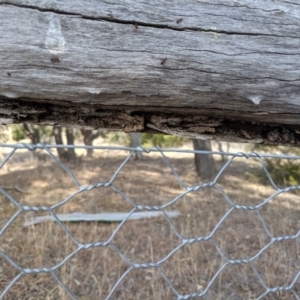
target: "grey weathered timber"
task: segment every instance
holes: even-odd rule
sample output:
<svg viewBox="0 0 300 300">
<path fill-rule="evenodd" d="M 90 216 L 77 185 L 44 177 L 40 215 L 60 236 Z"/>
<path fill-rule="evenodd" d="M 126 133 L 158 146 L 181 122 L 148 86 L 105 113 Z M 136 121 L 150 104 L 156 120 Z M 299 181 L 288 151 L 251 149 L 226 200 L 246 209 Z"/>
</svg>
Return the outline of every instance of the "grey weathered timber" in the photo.
<svg viewBox="0 0 300 300">
<path fill-rule="evenodd" d="M 266 0 L 200 0 L 172 1 L 150 0 L 144 1 L 122 0 L 116 1 L 84 0 L 0 0 L 0 123 L 28 123 L 99 128 L 121 129 L 127 132 L 150 130 L 199 138 L 214 138 L 235 141 L 248 141 L 262 143 L 300 145 L 300 1 Z"/>
</svg>

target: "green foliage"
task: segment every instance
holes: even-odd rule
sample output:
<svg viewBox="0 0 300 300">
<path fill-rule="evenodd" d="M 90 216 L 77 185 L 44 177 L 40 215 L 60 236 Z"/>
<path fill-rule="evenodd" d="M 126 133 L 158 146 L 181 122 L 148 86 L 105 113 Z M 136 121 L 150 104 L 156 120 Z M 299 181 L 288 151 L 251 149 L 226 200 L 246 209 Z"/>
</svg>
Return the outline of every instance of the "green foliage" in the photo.
<svg viewBox="0 0 300 300">
<path fill-rule="evenodd" d="M 41 142 L 43 143 L 47 143 L 50 142 L 51 138 L 53 134 L 53 127 L 51 126 L 39 126 Z"/>
<path fill-rule="evenodd" d="M 270 173 L 272 178 L 276 184 L 283 187 L 284 186 L 299 185 L 300 183 L 300 166 L 299 162 L 290 159 L 286 160 L 280 159 L 276 159 L 277 161 L 276 163 L 274 159 L 267 159 L 265 160 L 266 166 L 267 168 Z"/>
<path fill-rule="evenodd" d="M 129 135 L 122 132 L 110 132 L 106 134 L 106 137 L 110 143 L 123 145 L 127 145 L 126 146 L 130 144 L 130 137 Z"/>
<path fill-rule="evenodd" d="M 300 185 L 300 160 L 292 159 L 270 158 L 265 158 L 264 161 L 266 167 L 276 185 L 283 187 L 295 185 Z M 254 151 L 264 152 L 271 153 L 277 153 L 287 155 L 295 155 L 300 156 L 300 149 L 293 147 L 283 147 L 255 145 L 254 147 Z M 257 175 L 257 179 L 262 183 L 266 185 L 268 180 L 265 175 L 263 169 L 260 169 Z"/>
<path fill-rule="evenodd" d="M 40 138 L 40 142 L 46 143 L 50 142 L 52 134 L 53 127 L 51 126 L 45 126 L 28 125 L 29 129 L 33 132 L 34 126 L 36 126 L 38 129 Z M 12 136 L 12 139 L 16 141 L 19 141 L 28 137 L 28 136 L 22 124 L 10 124 L 12 125 L 7 125 L 10 127 Z"/>
<path fill-rule="evenodd" d="M 11 127 L 12 139 L 15 141 L 19 141 L 26 138 L 25 132 L 22 126 L 22 125 L 16 124 L 9 125 L 10 129 Z"/>
<path fill-rule="evenodd" d="M 172 147 L 178 147 L 183 145 L 189 140 L 186 138 L 177 136 L 169 135 L 157 134 L 143 133 L 142 136 L 142 146 L 147 147 L 157 146 L 160 147 L 167 147 L 165 148 Z"/>
<path fill-rule="evenodd" d="M 51 126 L 38 126 L 39 133 L 40 137 L 40 142 L 43 143 L 50 143 L 52 135 L 53 135 L 53 127 Z"/>
<path fill-rule="evenodd" d="M 145 147 L 151 147 L 155 146 L 162 147 L 178 147 L 184 145 L 189 139 L 181 137 L 169 135 L 158 134 L 142 133 L 141 140 L 142 146 Z M 129 146 L 131 141 L 130 136 L 129 134 L 126 134 L 122 132 L 111 132 L 107 134 L 108 141 L 111 143 L 117 143 L 117 144 Z"/>
</svg>

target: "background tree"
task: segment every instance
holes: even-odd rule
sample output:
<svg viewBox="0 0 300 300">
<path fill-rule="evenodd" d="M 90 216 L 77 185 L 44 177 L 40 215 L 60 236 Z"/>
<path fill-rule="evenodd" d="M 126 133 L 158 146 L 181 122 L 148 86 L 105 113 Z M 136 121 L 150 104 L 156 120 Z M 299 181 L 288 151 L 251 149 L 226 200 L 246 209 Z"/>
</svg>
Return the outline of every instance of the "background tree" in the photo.
<svg viewBox="0 0 300 300">
<path fill-rule="evenodd" d="M 213 158 L 212 155 L 204 154 L 197 154 L 195 153 L 194 159 L 195 163 L 196 171 L 198 175 L 201 179 L 205 181 L 209 181 L 213 179 L 213 177 L 215 169 L 215 163 Z M 193 139 L 193 142 L 194 150 L 211 151 L 212 149 L 210 140 L 207 140 Z"/>
<path fill-rule="evenodd" d="M 283 188 L 288 186 L 299 185 L 300 179 L 300 166 L 299 159 L 269 158 L 264 158 L 263 160 L 265 165 L 273 180 L 279 187 Z M 256 144 L 253 147 L 253 151 L 269 153 L 277 153 L 285 155 L 291 155 L 300 156 L 300 151 L 298 147 L 288 147 L 280 146 L 282 147 L 272 146 L 268 146 Z M 250 181 L 262 183 L 267 185 L 270 184 L 269 180 L 264 171 L 261 167 L 251 173 L 246 173 Z M 290 192 L 299 194 L 299 190 L 295 190 Z"/>
<path fill-rule="evenodd" d="M 51 126 L 46 126 L 27 124 L 13 124 L 8 126 L 11 130 L 12 135 L 12 139 L 16 141 L 19 141 L 26 138 L 26 137 L 29 138 L 32 144 L 36 144 L 41 142 L 44 143 L 50 143 L 53 131 Z"/>
<path fill-rule="evenodd" d="M 25 133 L 28 138 L 30 138 L 32 144 L 35 144 L 40 143 L 40 136 L 41 126 L 35 125 L 23 124 L 24 133 Z"/>
<path fill-rule="evenodd" d="M 106 132 L 103 130 L 99 130 L 82 129 L 79 131 L 81 131 L 83 139 L 84 144 L 87 146 L 91 146 L 93 145 L 93 141 L 100 136 L 104 138 L 105 136 L 106 138 Z M 88 157 L 92 157 L 93 153 L 93 149 L 87 149 L 87 155 Z"/>
<path fill-rule="evenodd" d="M 57 148 L 57 151 L 60 159 L 66 161 L 75 161 L 76 159 L 76 154 L 74 148 Z M 63 129 L 62 127 L 54 126 L 53 129 L 53 134 L 57 145 L 63 145 L 62 131 Z M 74 135 L 73 128 L 66 128 L 66 133 L 67 145 L 74 145 Z"/>
<path fill-rule="evenodd" d="M 142 145 L 145 147 L 151 147 L 155 146 L 160 147 L 178 147 L 183 145 L 189 141 L 189 139 L 187 138 L 182 137 L 174 135 L 162 134 L 161 134 L 142 133 L 141 139 L 142 141 Z"/>
<path fill-rule="evenodd" d="M 104 138 L 108 138 L 110 142 L 117 143 L 126 144 L 133 148 L 142 146 L 147 147 L 157 146 L 160 147 L 178 147 L 183 145 L 188 142 L 189 139 L 173 135 L 142 133 L 131 133 L 127 135 L 123 133 L 114 132 L 109 134 L 106 131 L 100 130 L 80 129 L 82 135 L 84 144 L 88 146 L 92 146 L 94 140 L 100 136 Z M 51 137 L 54 136 L 55 144 L 64 145 L 63 133 L 65 132 L 67 145 L 74 145 L 75 133 L 74 129 L 71 128 L 32 125 L 27 124 L 19 125 L 14 124 L 10 126 L 13 139 L 18 141 L 26 137 L 30 138 L 31 143 L 35 144 L 41 142 L 50 142 Z M 195 166 L 197 174 L 204 180 L 211 180 L 215 169 L 215 164 L 212 155 L 195 154 Z M 58 155 L 61 160 L 68 161 L 76 161 L 76 154 L 74 148 L 57 148 Z M 205 140 L 193 139 L 193 145 L 195 150 L 211 151 L 211 141 Z M 135 158 L 139 160 L 143 157 L 142 152 L 135 152 Z M 92 156 L 93 152 L 93 149 L 87 149 L 87 156 Z"/>
<path fill-rule="evenodd" d="M 130 145 L 128 146 L 136 148 L 137 147 L 141 147 L 142 143 L 142 133 L 130 133 Z M 135 159 L 140 160 L 141 160 L 143 156 L 142 152 L 137 152 L 139 151 L 135 152 Z"/>
</svg>

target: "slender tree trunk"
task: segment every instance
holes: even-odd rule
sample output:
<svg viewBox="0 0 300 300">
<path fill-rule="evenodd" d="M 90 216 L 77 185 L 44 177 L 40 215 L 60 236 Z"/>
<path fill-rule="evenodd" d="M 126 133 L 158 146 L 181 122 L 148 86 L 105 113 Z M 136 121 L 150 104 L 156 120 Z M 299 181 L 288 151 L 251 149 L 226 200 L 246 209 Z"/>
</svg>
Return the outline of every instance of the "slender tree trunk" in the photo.
<svg viewBox="0 0 300 300">
<path fill-rule="evenodd" d="M 76 154 L 74 149 L 58 148 L 57 149 L 57 150 L 59 157 L 61 160 L 70 161 L 75 161 L 76 159 Z M 62 134 L 62 128 L 60 127 L 56 127 L 56 125 L 53 129 L 53 133 L 55 138 L 55 141 L 57 145 L 63 145 Z M 67 144 L 70 145 L 74 145 L 74 138 L 73 129 L 71 128 L 66 128 L 66 132 Z"/>
<path fill-rule="evenodd" d="M 203 181 L 209 181 L 213 179 L 215 168 L 215 163 L 213 159 L 212 155 L 202 154 L 195 154 L 195 161 L 196 171 Z M 194 150 L 212 151 L 211 150 L 211 142 L 208 140 L 193 139 L 193 142 Z"/>
<path fill-rule="evenodd" d="M 81 129 L 81 132 L 83 136 L 83 140 L 85 145 L 88 146 L 92 145 L 93 140 L 91 138 L 92 134 L 92 130 L 88 129 Z M 93 149 L 87 149 L 87 156 L 90 157 L 91 157 L 93 153 Z"/>
<path fill-rule="evenodd" d="M 68 128 L 70 127 L 66 128 L 67 145 L 74 145 L 74 132 L 73 128 Z M 66 154 L 67 158 L 66 156 L 67 161 L 74 161 L 76 160 L 76 156 L 75 149 L 73 148 L 67 148 Z"/>
<path fill-rule="evenodd" d="M 37 125 L 33 125 L 23 124 L 23 126 L 25 133 L 30 139 L 32 144 L 35 144 L 40 143 L 40 137 L 39 126 Z"/>
<path fill-rule="evenodd" d="M 141 145 L 141 135 L 143 134 L 139 133 L 130 133 L 130 147 L 135 147 L 133 148 L 140 147 Z M 142 159 L 142 152 L 135 152 L 135 159 L 140 160 Z"/>
<path fill-rule="evenodd" d="M 218 146 L 218 150 L 221 152 L 229 152 L 229 149 L 230 145 L 227 141 L 226 143 L 227 147 L 226 145 L 226 151 L 223 150 L 222 143 L 219 141 L 217 141 Z M 227 160 L 227 156 L 226 155 L 222 155 L 222 158 L 221 159 L 224 164 Z"/>
<path fill-rule="evenodd" d="M 60 127 L 56 127 L 56 125 L 53 129 L 53 133 L 55 140 L 55 141 L 57 145 L 61 145 L 63 144 L 62 135 L 62 128 Z M 65 159 L 66 154 L 66 150 L 63 148 L 57 148 L 57 151 L 60 159 L 63 160 Z"/>
</svg>

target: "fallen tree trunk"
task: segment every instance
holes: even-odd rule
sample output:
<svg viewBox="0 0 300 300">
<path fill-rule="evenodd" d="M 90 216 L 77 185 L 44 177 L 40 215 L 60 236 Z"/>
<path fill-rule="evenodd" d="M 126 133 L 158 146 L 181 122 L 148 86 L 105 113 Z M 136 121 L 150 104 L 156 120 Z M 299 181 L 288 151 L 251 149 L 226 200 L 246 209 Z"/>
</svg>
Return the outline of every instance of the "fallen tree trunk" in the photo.
<svg viewBox="0 0 300 300">
<path fill-rule="evenodd" d="M 128 132 L 143 131 L 153 131 L 187 136 L 195 138 L 291 145 L 300 145 L 300 64 L 299 43 L 300 7 L 296 1 L 230 1 L 226 0 L 173 2 L 153 0 L 143 3 L 131 0 L 104 2 L 96 0 L 84 1 L 75 0 L 57 1 L 11 0 L 0 2 L 0 44 L 1 50 L 0 71 L 0 124 L 23 123 L 74 126 L 91 129 L 104 128 Z"/>
</svg>

